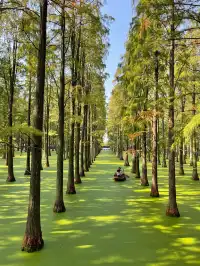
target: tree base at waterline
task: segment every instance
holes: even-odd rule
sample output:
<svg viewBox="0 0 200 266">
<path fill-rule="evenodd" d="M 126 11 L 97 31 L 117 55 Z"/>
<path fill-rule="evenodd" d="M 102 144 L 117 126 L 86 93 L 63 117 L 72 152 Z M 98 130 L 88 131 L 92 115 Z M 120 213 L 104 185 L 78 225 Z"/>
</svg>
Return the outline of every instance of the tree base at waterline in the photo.
<svg viewBox="0 0 200 266">
<path fill-rule="evenodd" d="M 158 198 L 160 196 L 159 193 L 160 192 L 152 192 L 151 191 L 150 196 L 154 198 Z"/>
<path fill-rule="evenodd" d="M 53 208 L 53 212 L 57 213 L 61 213 L 66 211 L 66 210 L 63 200 L 56 200 Z"/>
<path fill-rule="evenodd" d="M 80 177 L 85 177 L 85 174 L 83 169 L 80 173 Z"/>
<path fill-rule="evenodd" d="M 31 171 L 27 169 L 26 168 L 24 175 L 26 176 L 30 176 L 31 175 Z"/>
<path fill-rule="evenodd" d="M 124 166 L 130 166 L 129 162 L 127 161 L 125 161 Z"/>
<path fill-rule="evenodd" d="M 166 215 L 170 217 L 180 217 L 180 212 L 179 214 L 178 208 L 170 208 L 168 207 L 166 211 Z"/>
<path fill-rule="evenodd" d="M 44 242 L 42 238 L 42 237 L 41 233 L 38 237 L 34 237 L 25 235 L 24 238 L 21 250 L 24 251 L 28 252 L 29 253 L 38 251 L 42 249 L 44 245 Z"/>
<path fill-rule="evenodd" d="M 136 179 L 140 179 L 140 173 L 136 173 L 135 177 Z"/>
<path fill-rule="evenodd" d="M 167 164 L 165 160 L 163 163 L 162 161 L 162 168 L 167 168 Z"/>
<path fill-rule="evenodd" d="M 7 178 L 7 182 L 15 182 L 16 180 L 14 176 L 8 176 Z"/>
<path fill-rule="evenodd" d="M 150 196 L 154 198 L 158 198 L 160 196 L 158 190 L 154 187 L 152 185 L 151 190 Z"/>
<path fill-rule="evenodd" d="M 199 181 L 200 180 L 199 177 L 198 173 L 194 172 L 196 173 L 193 173 L 192 178 L 192 180 L 197 181 Z"/>
<path fill-rule="evenodd" d="M 66 194 L 76 194 L 75 186 L 73 185 L 71 185 L 67 187 Z"/>
<path fill-rule="evenodd" d="M 148 181 L 143 179 L 141 179 L 141 186 L 148 187 L 149 185 Z"/>
<path fill-rule="evenodd" d="M 179 175 L 185 175 L 183 168 L 180 168 L 179 171 Z"/>
<path fill-rule="evenodd" d="M 79 177 L 80 178 L 75 178 L 74 180 L 75 184 L 81 184 L 82 182 L 81 178 Z"/>
</svg>

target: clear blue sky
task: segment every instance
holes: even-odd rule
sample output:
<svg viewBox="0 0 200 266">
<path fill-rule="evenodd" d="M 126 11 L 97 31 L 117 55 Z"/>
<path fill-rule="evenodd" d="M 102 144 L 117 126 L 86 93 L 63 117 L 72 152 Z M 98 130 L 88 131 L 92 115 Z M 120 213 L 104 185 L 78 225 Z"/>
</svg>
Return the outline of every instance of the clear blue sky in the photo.
<svg viewBox="0 0 200 266">
<path fill-rule="evenodd" d="M 103 12 L 115 18 L 115 20 L 112 24 L 110 30 L 110 34 L 109 38 L 111 47 L 110 48 L 108 57 L 106 61 L 107 69 L 106 67 L 106 72 L 108 72 L 110 76 L 106 82 L 105 84 L 107 100 L 110 96 L 113 86 L 112 82 L 114 78 L 115 72 L 117 68 L 117 66 L 120 61 L 121 56 L 124 54 L 125 50 L 125 43 L 127 39 L 127 35 L 129 30 L 129 26 L 132 18 L 132 8 L 131 4 L 132 0 L 106 0 L 106 3 L 103 9 Z"/>
</svg>

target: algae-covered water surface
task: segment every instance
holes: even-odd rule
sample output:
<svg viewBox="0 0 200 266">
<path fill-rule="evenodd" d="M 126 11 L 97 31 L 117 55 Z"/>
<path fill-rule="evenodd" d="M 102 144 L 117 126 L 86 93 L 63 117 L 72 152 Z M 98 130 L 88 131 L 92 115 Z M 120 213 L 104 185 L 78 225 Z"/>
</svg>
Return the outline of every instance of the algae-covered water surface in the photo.
<svg viewBox="0 0 200 266">
<path fill-rule="evenodd" d="M 156 265 L 160 266 L 171 265 L 200 265 L 200 209 L 199 205 L 200 195 L 200 183 L 191 180 L 192 169 L 187 165 L 185 172 L 187 174 L 183 177 L 177 175 L 177 199 L 181 216 L 180 218 L 170 218 L 165 216 L 168 188 L 167 169 L 159 168 L 159 189 L 161 197 L 157 199 L 150 198 L 150 188 L 142 188 L 139 181 L 132 174 L 128 181 L 121 183 L 113 183 L 112 176 L 117 167 L 124 163 L 120 161 L 109 151 L 102 151 L 81 184 L 77 186 L 77 195 L 64 195 L 66 212 L 62 214 L 53 214 L 52 209 L 55 197 L 56 167 L 56 154 L 51 155 L 50 168 L 43 168 L 41 183 L 41 219 L 43 235 L 45 245 L 42 251 L 30 254 L 21 252 L 20 248 L 24 234 L 27 212 L 29 188 L 29 177 L 24 177 L 25 157 L 15 156 L 15 175 L 17 182 L 12 184 L 6 184 L 7 168 L 4 164 L 4 160 L 0 160 L 0 266 L 54 266 L 67 265 L 71 266 L 110 265 L 123 266 L 121 265 L 151 266 Z M 67 161 L 65 161 L 65 169 L 64 192 L 66 187 L 67 177 Z M 149 181 L 151 181 L 151 169 L 149 164 Z M 130 166 L 125 170 L 129 174 Z"/>
</svg>

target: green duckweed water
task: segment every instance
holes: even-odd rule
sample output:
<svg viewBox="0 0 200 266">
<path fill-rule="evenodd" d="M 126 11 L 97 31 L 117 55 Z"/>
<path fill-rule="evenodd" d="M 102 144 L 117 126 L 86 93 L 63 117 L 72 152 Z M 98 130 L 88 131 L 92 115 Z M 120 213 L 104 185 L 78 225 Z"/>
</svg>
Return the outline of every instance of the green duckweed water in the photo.
<svg viewBox="0 0 200 266">
<path fill-rule="evenodd" d="M 177 175 L 177 197 L 181 218 L 170 218 L 165 216 L 165 212 L 167 201 L 168 182 L 167 177 L 167 169 L 159 169 L 159 189 L 161 197 L 157 199 L 149 198 L 149 188 L 141 188 L 139 181 L 132 176 L 126 183 L 116 183 L 111 179 L 117 166 L 124 164 L 107 150 L 100 154 L 81 185 L 76 185 L 77 195 L 64 195 L 66 212 L 62 214 L 53 214 L 52 209 L 55 197 L 56 163 L 56 157 L 54 153 L 50 158 L 50 168 L 42 170 L 41 193 L 41 217 L 43 236 L 45 243 L 44 249 L 40 252 L 29 254 L 20 251 L 22 240 L 24 234 L 27 212 L 29 185 L 29 177 L 24 177 L 25 157 L 15 156 L 15 174 L 17 182 L 13 184 L 6 184 L 7 169 L 4 165 L 4 160 L 0 160 L 0 262 L 0 266 L 60 266 L 64 265 L 75 266 L 103 265 L 130 266 L 134 265 L 138 266 L 193 265 L 200 265 L 200 183 L 191 180 L 192 169 L 188 166 L 185 170 L 186 174 L 183 178 Z M 64 190 L 66 186 L 67 171 L 65 171 Z M 149 181 L 151 181 L 151 170 L 149 166 Z M 126 172 L 131 172 L 129 167 Z M 67 165 L 65 161 L 65 170 Z"/>
</svg>

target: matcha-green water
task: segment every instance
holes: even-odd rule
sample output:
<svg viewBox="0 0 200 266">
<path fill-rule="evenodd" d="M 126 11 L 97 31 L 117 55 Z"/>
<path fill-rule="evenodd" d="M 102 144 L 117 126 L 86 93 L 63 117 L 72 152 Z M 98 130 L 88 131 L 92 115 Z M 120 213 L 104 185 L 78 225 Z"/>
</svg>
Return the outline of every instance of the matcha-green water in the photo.
<svg viewBox="0 0 200 266">
<path fill-rule="evenodd" d="M 112 180 L 113 174 L 118 166 L 122 166 L 123 162 L 119 161 L 111 152 L 105 151 L 100 154 L 81 184 L 76 186 L 77 195 L 64 195 L 66 212 L 62 214 L 53 214 L 52 209 L 55 197 L 56 163 L 56 157 L 54 153 L 50 158 L 51 168 L 42 170 L 41 193 L 41 218 L 43 237 L 45 244 L 44 249 L 39 252 L 30 254 L 25 253 L 20 250 L 25 228 L 27 212 L 29 187 L 29 177 L 24 177 L 25 161 L 25 156 L 18 156 L 14 159 L 16 183 L 10 184 L 5 183 L 7 175 L 7 168 L 4 164 L 4 160 L 0 160 L 0 266 L 66 266 L 113 265 L 120 266 L 125 265 L 148 266 L 159 265 L 157 266 L 174 265 L 180 266 L 187 265 L 200 265 L 200 183 L 191 180 L 192 169 L 188 165 L 185 170 L 186 174 L 183 178 L 177 175 L 177 197 L 181 218 L 170 218 L 165 216 L 165 212 L 167 201 L 168 182 L 167 177 L 167 169 L 159 168 L 159 190 L 161 197 L 157 199 L 149 198 L 150 188 L 142 188 L 139 181 L 132 176 L 128 181 L 116 183 Z M 67 171 L 65 171 L 64 186 L 65 191 L 67 179 Z M 149 181 L 151 181 L 151 169 L 149 164 Z M 130 166 L 126 171 L 129 175 Z M 65 160 L 65 170 L 68 164 Z"/>
</svg>

